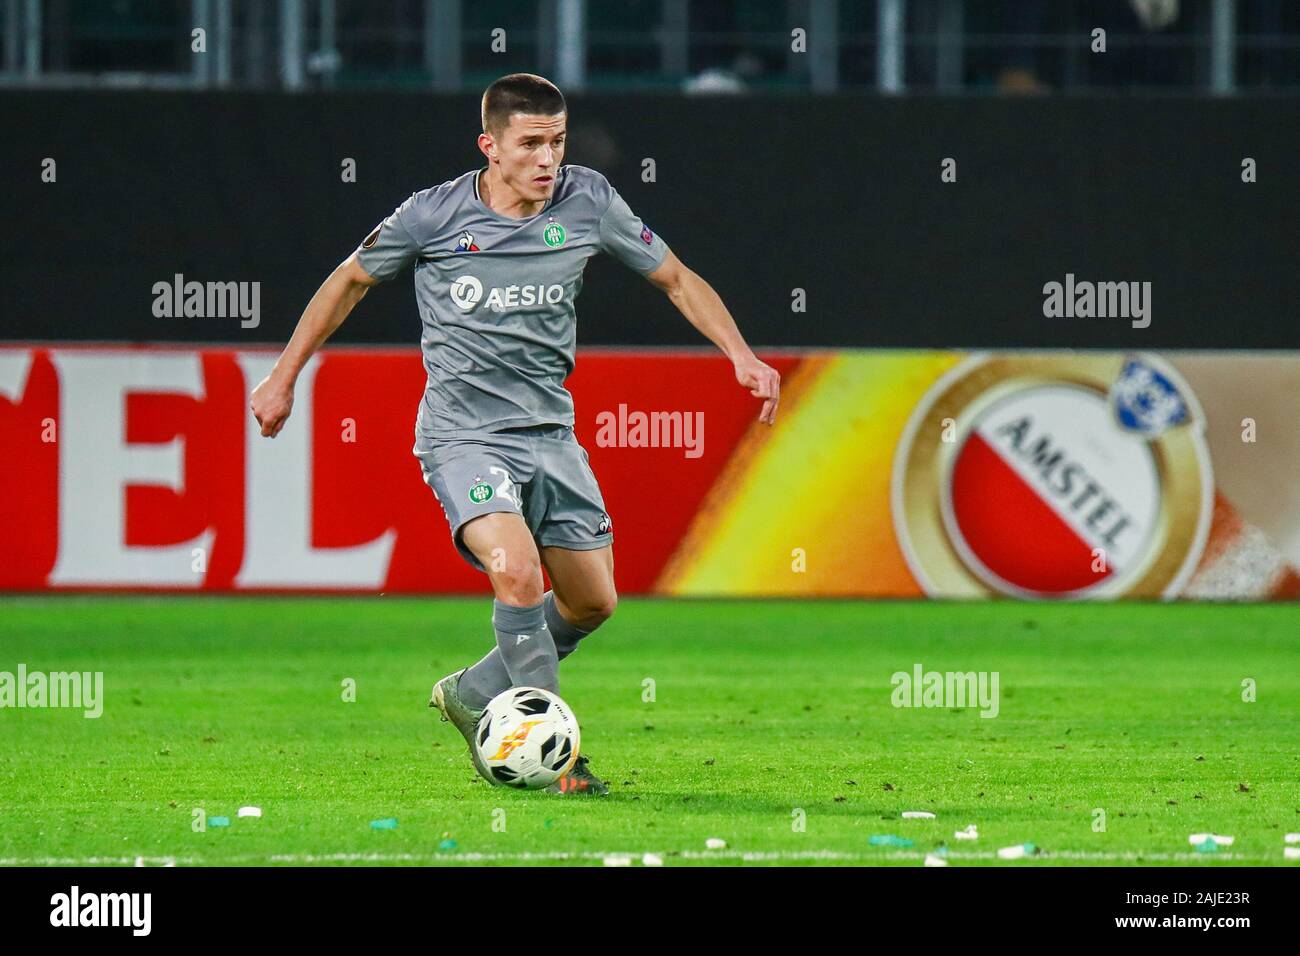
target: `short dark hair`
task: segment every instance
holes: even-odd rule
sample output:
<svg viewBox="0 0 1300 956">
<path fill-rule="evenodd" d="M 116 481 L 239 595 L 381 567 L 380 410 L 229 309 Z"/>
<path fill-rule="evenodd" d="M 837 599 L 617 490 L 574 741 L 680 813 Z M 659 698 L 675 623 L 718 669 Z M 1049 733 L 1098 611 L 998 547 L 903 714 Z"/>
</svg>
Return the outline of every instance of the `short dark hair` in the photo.
<svg viewBox="0 0 1300 956">
<path fill-rule="evenodd" d="M 552 116 L 567 112 L 567 108 L 563 95 L 553 83 L 541 76 L 527 73 L 515 73 L 501 77 L 488 86 L 482 98 L 481 111 L 483 130 L 495 135 L 507 127 L 511 116 L 517 113 Z"/>
</svg>

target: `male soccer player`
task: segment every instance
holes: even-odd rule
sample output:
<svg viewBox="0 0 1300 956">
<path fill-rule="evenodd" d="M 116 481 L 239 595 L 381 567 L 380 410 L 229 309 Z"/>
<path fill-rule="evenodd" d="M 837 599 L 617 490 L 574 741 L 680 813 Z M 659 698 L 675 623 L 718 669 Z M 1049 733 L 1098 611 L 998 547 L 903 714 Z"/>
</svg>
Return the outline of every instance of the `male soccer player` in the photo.
<svg viewBox="0 0 1300 956">
<path fill-rule="evenodd" d="M 414 454 L 449 523 L 455 545 L 469 563 L 488 574 L 494 593 L 495 647 L 482 660 L 435 683 L 431 703 L 466 737 L 477 770 L 488 776 L 473 746 L 473 729 L 487 701 L 512 686 L 535 686 L 558 692 L 558 663 L 614 613 L 612 525 L 585 451 L 575 439 L 573 401 L 563 384 L 575 365 L 576 301 L 587 260 L 601 251 L 611 254 L 665 292 L 681 313 L 733 361 L 737 382 L 763 401 L 760 421 L 773 424 L 779 400 L 779 374 L 754 356 L 713 287 L 680 262 L 661 239 L 639 220 L 602 174 L 583 166 L 563 165 L 568 109 L 559 89 L 541 76 L 513 73 L 490 84 L 482 99 L 480 147 L 487 166 L 413 195 L 377 226 L 314 294 L 271 374 L 254 389 L 249 403 L 264 436 L 275 437 L 290 414 L 297 374 L 372 286 L 413 265 L 416 296 L 423 327 L 422 350 L 429 381 L 416 419 Z M 569 772 L 548 789 L 563 794 L 604 795 L 609 791 L 581 754 Z M 543 593 L 543 566 L 554 589 Z"/>
</svg>

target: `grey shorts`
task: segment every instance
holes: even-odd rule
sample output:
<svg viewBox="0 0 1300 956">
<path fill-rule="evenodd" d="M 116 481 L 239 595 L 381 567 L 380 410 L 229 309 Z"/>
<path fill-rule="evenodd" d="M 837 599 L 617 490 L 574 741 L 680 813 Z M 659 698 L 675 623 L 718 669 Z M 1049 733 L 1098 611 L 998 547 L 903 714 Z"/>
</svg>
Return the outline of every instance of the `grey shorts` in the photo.
<svg viewBox="0 0 1300 956">
<path fill-rule="evenodd" d="M 521 514 L 539 547 L 558 547 L 573 550 L 595 550 L 613 543 L 612 524 L 586 453 L 569 427 L 556 425 L 513 430 L 483 435 L 482 439 L 458 439 L 417 443 L 415 453 L 420 461 L 424 479 L 443 508 L 458 552 L 474 567 L 485 570 L 481 563 L 463 543 L 461 531 L 468 521 L 485 514 L 503 512 Z"/>
</svg>

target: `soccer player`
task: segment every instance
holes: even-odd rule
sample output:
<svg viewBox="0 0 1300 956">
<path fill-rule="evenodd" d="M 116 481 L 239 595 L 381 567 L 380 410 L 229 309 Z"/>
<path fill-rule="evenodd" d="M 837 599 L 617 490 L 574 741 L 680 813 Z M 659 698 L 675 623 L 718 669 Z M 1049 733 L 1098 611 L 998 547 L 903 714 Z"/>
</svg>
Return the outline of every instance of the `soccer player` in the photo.
<svg viewBox="0 0 1300 956">
<path fill-rule="evenodd" d="M 680 262 L 660 237 L 638 219 L 603 175 L 583 166 L 564 165 L 567 107 L 560 90 L 541 76 L 514 73 L 492 82 L 482 98 L 480 147 L 487 165 L 412 195 L 374 229 L 313 295 L 271 374 L 252 391 L 250 405 L 265 437 L 275 437 L 291 413 L 295 377 L 370 288 L 413 265 L 427 387 L 417 415 L 414 450 L 425 478 L 444 510 L 455 545 L 465 559 L 488 575 L 494 594 L 495 647 L 479 661 L 436 682 L 430 703 L 466 737 L 477 770 L 487 776 L 473 744 L 473 729 L 487 701 L 512 686 L 535 686 L 558 692 L 558 664 L 614 613 L 612 525 L 585 451 L 574 438 L 574 404 L 563 383 L 575 366 L 576 302 L 588 258 L 609 252 L 664 292 L 682 315 L 732 360 L 737 382 L 763 401 L 759 421 L 773 425 L 779 399 L 779 374 L 754 356 L 713 287 Z M 548 789 L 560 794 L 603 795 L 609 791 L 580 754 L 571 770 Z M 543 566 L 554 589 L 543 592 Z"/>
</svg>

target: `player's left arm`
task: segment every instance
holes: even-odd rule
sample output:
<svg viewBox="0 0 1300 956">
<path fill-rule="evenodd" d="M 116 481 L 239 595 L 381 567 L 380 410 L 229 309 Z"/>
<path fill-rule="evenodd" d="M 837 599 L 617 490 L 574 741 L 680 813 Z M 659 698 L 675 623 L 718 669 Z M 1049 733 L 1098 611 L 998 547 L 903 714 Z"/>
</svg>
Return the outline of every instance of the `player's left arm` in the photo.
<svg viewBox="0 0 1300 956">
<path fill-rule="evenodd" d="M 662 263 L 646 275 L 647 280 L 664 292 L 686 319 L 732 360 L 738 383 L 750 390 L 751 395 L 765 400 L 758 420 L 769 425 L 773 425 L 779 401 L 780 377 L 778 372 L 757 358 L 742 336 L 733 318 L 717 293 L 709 283 L 681 262 L 669 249 Z"/>
</svg>

